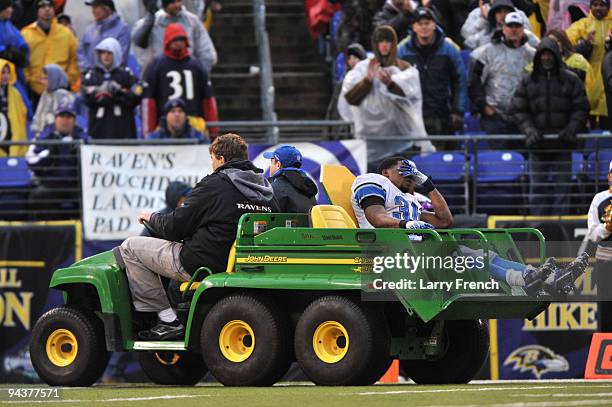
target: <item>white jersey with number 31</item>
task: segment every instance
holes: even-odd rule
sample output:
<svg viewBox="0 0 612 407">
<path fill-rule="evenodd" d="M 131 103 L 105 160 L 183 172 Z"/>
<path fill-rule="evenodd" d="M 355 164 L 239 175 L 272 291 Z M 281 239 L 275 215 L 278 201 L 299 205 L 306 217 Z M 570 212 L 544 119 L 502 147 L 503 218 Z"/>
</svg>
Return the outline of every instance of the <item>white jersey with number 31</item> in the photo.
<svg viewBox="0 0 612 407">
<path fill-rule="evenodd" d="M 385 202 L 384 206 L 388 215 L 397 219 L 408 221 L 418 221 L 421 213 L 421 205 L 418 201 L 415 196 L 402 192 L 387 178 L 382 175 L 373 173 L 368 173 L 357 177 L 353 183 L 352 188 L 352 196 L 351 203 L 360 228 L 374 228 L 367 220 L 364 211 L 360 205 L 365 198 L 372 197 L 381 197 Z"/>
</svg>

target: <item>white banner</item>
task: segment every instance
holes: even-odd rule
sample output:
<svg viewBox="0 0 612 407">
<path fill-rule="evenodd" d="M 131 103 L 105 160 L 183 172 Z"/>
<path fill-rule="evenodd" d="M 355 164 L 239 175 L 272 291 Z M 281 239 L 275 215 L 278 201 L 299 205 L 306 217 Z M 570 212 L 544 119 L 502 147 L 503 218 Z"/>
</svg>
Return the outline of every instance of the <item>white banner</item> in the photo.
<svg viewBox="0 0 612 407">
<path fill-rule="evenodd" d="M 138 213 L 159 210 L 165 207 L 165 190 L 171 181 L 181 181 L 193 187 L 201 179 L 213 171 L 207 145 L 112 146 L 84 145 L 81 149 L 83 219 L 85 240 L 122 240 L 130 236 L 139 235 L 144 227 L 137 222 Z"/>
</svg>

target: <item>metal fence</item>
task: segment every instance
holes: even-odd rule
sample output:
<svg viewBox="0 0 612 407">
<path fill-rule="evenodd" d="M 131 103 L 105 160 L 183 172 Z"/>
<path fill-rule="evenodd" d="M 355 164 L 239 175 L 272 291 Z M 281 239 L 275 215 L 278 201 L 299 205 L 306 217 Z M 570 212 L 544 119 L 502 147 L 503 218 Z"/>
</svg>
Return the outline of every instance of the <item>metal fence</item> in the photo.
<svg viewBox="0 0 612 407">
<path fill-rule="evenodd" d="M 411 140 L 403 137 L 368 138 L 368 171 L 376 171 L 376 166 L 384 156 L 401 155 L 411 158 L 424 173 L 431 175 L 455 214 L 558 215 L 585 214 L 595 193 L 608 188 L 608 166 L 612 158 L 612 134 L 585 134 L 578 137 L 581 148 L 572 151 L 528 150 L 519 148 L 508 150 L 491 149 L 491 144 L 503 142 L 523 145 L 524 136 L 493 136 L 489 135 L 436 137 L 436 141 L 446 141 L 454 149 L 422 155 L 411 146 Z M 0 157 L 0 220 L 13 220 L 81 219 L 80 159 L 79 154 L 81 142 L 45 141 L 14 143 L 0 141 L 0 149 L 5 150 L 11 145 L 28 144 L 30 149 L 49 150 L 43 162 L 36 163 L 23 157 Z M 281 137 L 281 142 L 317 141 L 330 140 L 322 135 L 335 126 L 351 130 L 350 123 L 322 121 L 299 121 L 277 122 L 220 122 L 215 125 L 244 135 L 243 130 L 261 130 L 261 138 L 249 134 L 249 142 L 266 142 L 266 128 L 274 126 L 282 130 L 308 129 L 306 134 Z M 194 140 L 103 140 L 95 143 L 116 145 L 151 144 L 180 144 L 198 142 Z M 338 138 L 344 138 L 345 134 L 339 133 Z"/>
</svg>

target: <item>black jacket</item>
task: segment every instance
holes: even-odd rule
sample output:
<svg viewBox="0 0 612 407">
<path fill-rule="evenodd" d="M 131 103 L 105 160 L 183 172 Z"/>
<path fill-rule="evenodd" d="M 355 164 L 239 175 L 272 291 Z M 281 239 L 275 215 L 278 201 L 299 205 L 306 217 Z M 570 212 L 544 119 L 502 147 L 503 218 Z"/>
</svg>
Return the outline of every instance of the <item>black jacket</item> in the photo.
<svg viewBox="0 0 612 407">
<path fill-rule="evenodd" d="M 89 126 L 88 131 L 89 136 L 94 139 L 137 138 L 134 116 L 134 109 L 140 104 L 142 89 L 138 84 L 136 78 L 129 68 L 123 67 L 117 67 L 109 73 L 97 67 L 90 70 L 85 74 L 82 85 L 85 103 L 89 109 L 88 122 Z"/>
<path fill-rule="evenodd" d="M 270 179 L 274 191 L 274 195 L 279 203 L 281 212 L 290 213 L 308 213 L 313 206 L 317 204 L 315 197 L 318 191 L 316 184 L 306 175 L 301 172 L 293 170 L 286 170 Z"/>
<path fill-rule="evenodd" d="M 557 134 L 561 132 L 568 132 L 570 137 L 563 140 L 543 140 L 538 143 L 537 148 L 542 149 L 566 148 L 575 148 L 575 134 L 584 130 L 590 108 L 582 81 L 572 72 L 567 69 L 563 62 L 557 44 L 550 38 L 543 38 L 534 57 L 534 65 L 532 73 L 524 75 L 515 93 L 512 101 L 511 112 L 517 124 L 524 133 L 531 129 L 535 129 L 541 134 Z M 541 56 L 544 50 L 551 50 L 555 56 L 555 67 L 549 71 L 544 70 L 541 65 Z"/>
<path fill-rule="evenodd" d="M 165 239 L 178 242 L 183 241 L 184 245 L 180 254 L 180 261 L 185 270 L 191 274 L 200 266 L 208 266 L 215 272 L 224 272 L 229 252 L 236 237 L 238 222 L 243 213 L 271 213 L 279 211 L 278 204 L 274 197 L 272 187 L 262 174 L 262 170 L 255 167 L 250 161 L 243 161 L 231 161 L 204 178 L 196 185 L 182 206 L 167 214 L 154 213 L 150 222 L 154 229 Z"/>
</svg>

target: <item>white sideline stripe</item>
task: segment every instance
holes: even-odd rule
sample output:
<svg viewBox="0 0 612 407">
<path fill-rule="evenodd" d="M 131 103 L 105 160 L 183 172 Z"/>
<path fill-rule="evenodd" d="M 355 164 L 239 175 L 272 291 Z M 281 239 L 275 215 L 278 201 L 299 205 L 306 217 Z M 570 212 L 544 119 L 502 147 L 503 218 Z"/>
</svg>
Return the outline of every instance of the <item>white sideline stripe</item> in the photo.
<svg viewBox="0 0 612 407">
<path fill-rule="evenodd" d="M 595 399 L 593 400 L 567 401 L 535 402 L 500 403 L 496 404 L 485 404 L 488 407 L 571 407 L 601 405 L 610 405 L 610 400 L 599 400 Z M 460 405 L 431 405 L 427 407 L 482 407 L 483 404 L 462 404 Z"/>
<path fill-rule="evenodd" d="M 489 385 L 498 384 L 511 384 L 534 383 L 543 384 L 566 383 L 612 383 L 612 379 L 548 379 L 534 380 L 536 379 L 528 380 L 510 380 L 506 379 L 504 380 L 473 380 L 468 384 L 485 384 Z"/>
<path fill-rule="evenodd" d="M 489 387 L 446 389 L 416 390 L 405 390 L 385 391 L 375 392 L 377 391 L 356 393 L 358 395 L 366 396 L 367 395 L 379 395 L 402 394 L 434 393 L 470 392 L 491 391 L 523 390 L 555 389 L 565 389 L 569 386 L 539 386 L 517 387 L 505 387 Z M 572 386 L 572 388 L 581 387 L 595 388 L 600 387 L 609 388 L 609 386 L 601 385 L 603 386 Z M 347 395 L 351 393 L 344 393 Z M 584 395 L 588 397 L 588 394 Z"/>
<path fill-rule="evenodd" d="M 612 391 L 607 393 L 572 393 L 550 394 L 516 394 L 510 395 L 513 397 L 542 398 L 555 397 L 559 398 L 582 397 L 612 397 Z"/>
<path fill-rule="evenodd" d="M 73 403 L 96 402 L 113 402 L 136 401 L 166 400 L 177 399 L 191 398 L 206 397 L 210 397 L 210 395 L 165 395 L 163 396 L 142 397 L 124 398 L 101 399 L 95 400 L 24 400 L 20 401 L 16 400 L 4 401 L 0 401 L 0 404 L 13 404 L 36 403 Z"/>
</svg>

